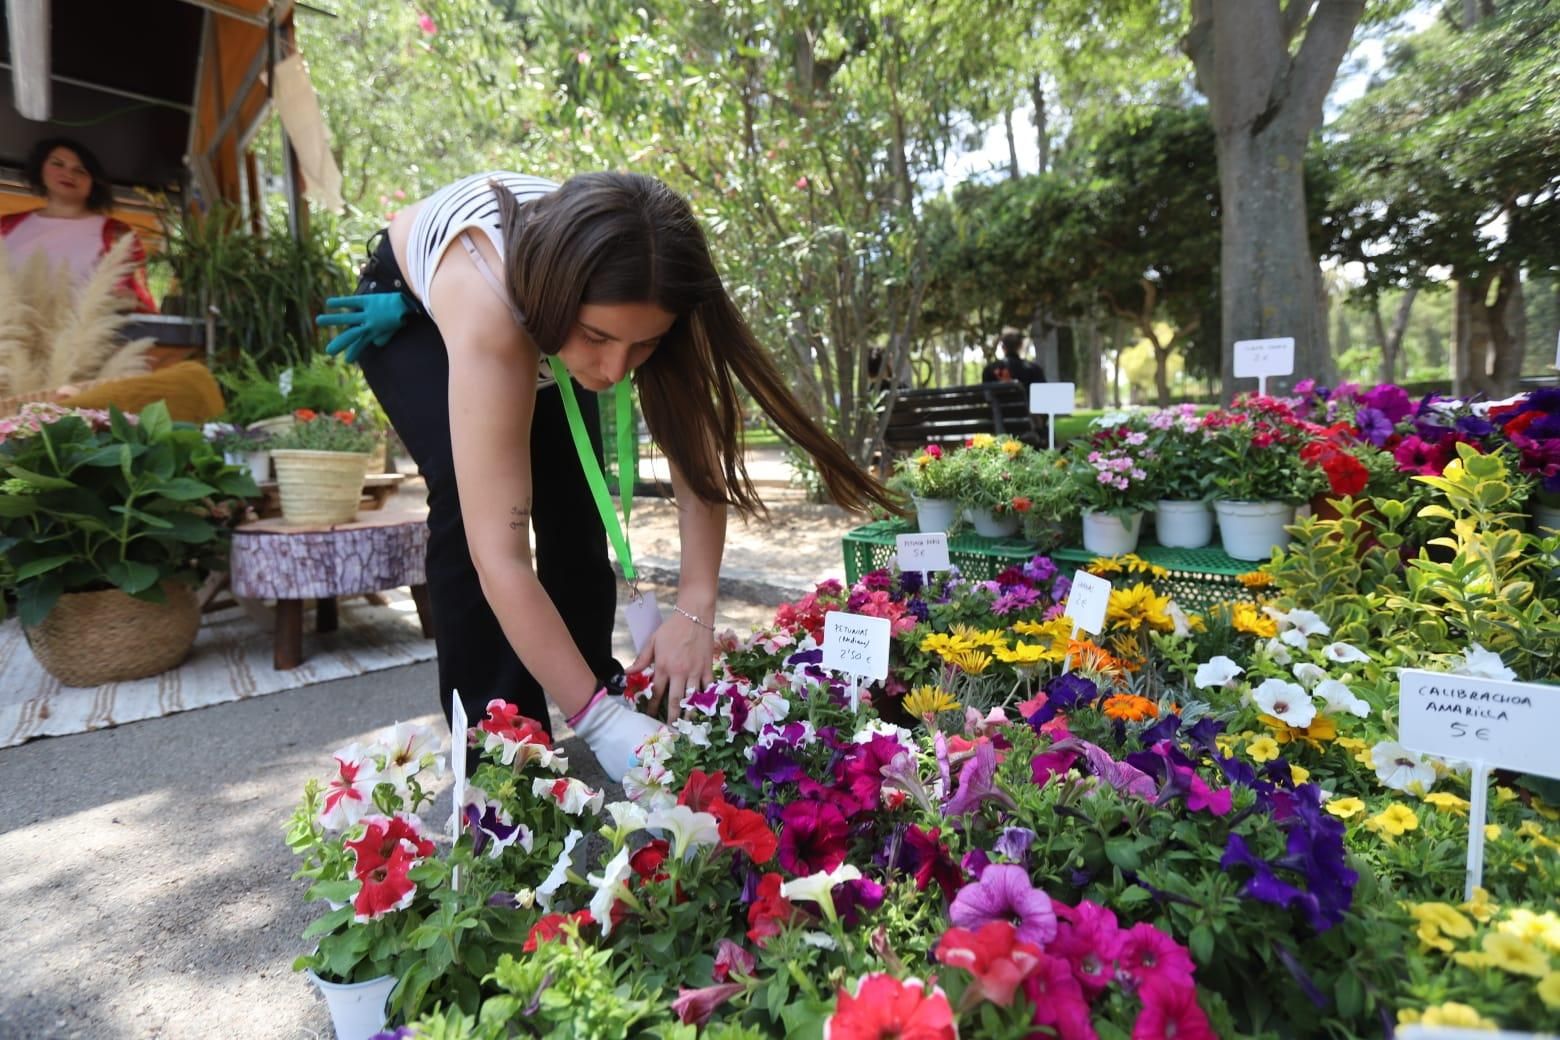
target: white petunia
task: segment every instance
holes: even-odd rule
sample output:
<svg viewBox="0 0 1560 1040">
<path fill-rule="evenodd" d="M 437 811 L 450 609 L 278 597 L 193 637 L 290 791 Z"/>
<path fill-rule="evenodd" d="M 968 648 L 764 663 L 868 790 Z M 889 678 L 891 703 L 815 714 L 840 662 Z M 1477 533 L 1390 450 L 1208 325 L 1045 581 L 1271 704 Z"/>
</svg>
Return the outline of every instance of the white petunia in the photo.
<svg viewBox="0 0 1560 1040">
<path fill-rule="evenodd" d="M 1270 660 L 1279 665 L 1286 666 L 1291 663 L 1292 657 L 1287 647 L 1276 638 L 1270 638 L 1264 645 L 1264 650 Z"/>
<path fill-rule="evenodd" d="M 853 743 L 862 744 L 869 743 L 875 735 L 891 736 L 908 750 L 916 746 L 913 733 L 909 730 L 879 718 L 873 718 L 853 735 Z"/>
<path fill-rule="evenodd" d="M 1329 660 L 1335 663 L 1364 663 L 1369 661 L 1368 655 L 1352 645 L 1345 642 L 1338 641 L 1326 645 L 1323 649 L 1324 656 Z"/>
<path fill-rule="evenodd" d="M 1436 773 L 1433 765 L 1422 756 L 1394 741 L 1382 741 L 1371 748 L 1372 762 L 1380 782 L 1388 788 L 1418 794 L 1428 791 L 1435 781 Z"/>
<path fill-rule="evenodd" d="M 1242 674 L 1244 669 L 1227 656 L 1218 655 L 1199 665 L 1194 677 L 1194 685 L 1200 689 L 1215 687 L 1228 687 L 1238 675 Z"/>
<path fill-rule="evenodd" d="M 712 845 L 719 843 L 718 821 L 714 815 L 706 812 L 695 812 L 687 806 L 678 804 L 652 812 L 647 819 L 647 828 L 654 830 L 663 830 L 669 835 L 672 855 L 680 859 L 694 847 Z"/>
<path fill-rule="evenodd" d="M 616 830 L 625 835 L 645 828 L 648 823 L 648 813 L 642 808 L 630 801 L 616 801 L 606 805 L 605 810 L 613 819 Z"/>
<path fill-rule="evenodd" d="M 1304 632 L 1296 628 L 1290 628 L 1282 631 L 1278 637 L 1280 642 L 1296 649 L 1306 650 L 1309 646 L 1308 638 Z"/>
<path fill-rule="evenodd" d="M 860 869 L 848 863 L 842 863 L 831 871 L 820 871 L 807 876 L 784 882 L 781 886 L 781 896 L 790 901 L 810 901 L 828 909 L 824 912 L 828 913 L 833 910 L 832 891 L 837 885 L 861 878 Z"/>
<path fill-rule="evenodd" d="M 1466 676 L 1507 681 L 1516 681 L 1517 677 L 1516 673 L 1505 665 L 1499 653 L 1487 650 L 1475 642 L 1466 649 L 1464 662 L 1452 669 L 1452 673 Z"/>
<path fill-rule="evenodd" d="M 1172 634 L 1176 636 L 1185 636 L 1191 634 L 1191 620 L 1187 613 L 1172 599 L 1166 606 L 1166 612 L 1172 622 Z"/>
<path fill-rule="evenodd" d="M 631 767 L 624 775 L 622 782 L 626 797 L 650 811 L 669 807 L 676 804 L 676 794 L 672 790 L 677 778 L 658 760 Z"/>
<path fill-rule="evenodd" d="M 536 901 L 546 910 L 551 911 L 553 898 L 567 880 L 567 872 L 572 863 L 571 854 L 574 847 L 583 836 L 582 832 L 571 829 L 565 838 L 563 848 L 546 878 L 535 889 Z"/>
<path fill-rule="evenodd" d="M 1288 612 L 1285 619 L 1289 625 L 1307 637 L 1316 636 L 1325 636 L 1331 633 L 1330 626 L 1317 614 L 1309 610 L 1298 609 Z"/>
<path fill-rule="evenodd" d="M 376 750 L 382 751 L 385 763 L 382 773 L 383 779 L 395 785 L 398 791 L 406 790 L 409 779 L 425 769 L 431 769 L 435 778 L 443 774 L 443 757 L 436 752 L 437 739 L 432 727 L 413 722 L 399 722 L 379 735 Z"/>
<path fill-rule="evenodd" d="M 1310 696 L 1304 688 L 1296 684 L 1273 678 L 1268 678 L 1252 692 L 1253 699 L 1262 712 L 1278 719 L 1290 727 L 1301 728 L 1309 726 L 1316 714 L 1316 708 Z"/>
<path fill-rule="evenodd" d="M 790 702 L 777 692 L 770 690 L 754 691 L 755 697 L 749 701 L 749 711 L 742 728 L 750 733 L 759 733 L 767 725 L 785 720 L 790 713 Z"/>
<path fill-rule="evenodd" d="M 678 734 L 670 728 L 663 727 L 656 730 L 642 742 L 636 752 L 639 763 L 647 766 L 663 764 L 672 754 L 677 746 Z"/>
<path fill-rule="evenodd" d="M 1297 680 L 1308 689 L 1314 688 L 1318 682 L 1327 678 L 1327 672 L 1319 666 L 1309 662 L 1302 662 L 1294 665 L 1292 670 Z"/>
<path fill-rule="evenodd" d="M 710 747 L 709 732 L 710 727 L 708 723 L 696 723 L 685 717 L 681 717 L 673 724 L 673 728 L 695 746 L 700 747 Z"/>
<path fill-rule="evenodd" d="M 533 780 L 532 796 L 550 801 L 563 811 L 571 815 L 578 815 L 587 810 L 600 812 L 604 798 L 603 792 L 593 790 L 580 780 L 568 776 L 556 779 L 538 778 Z"/>
<path fill-rule="evenodd" d="M 604 867 L 601 874 L 587 875 L 587 882 L 597 889 L 588 906 L 592 916 L 600 925 L 602 937 L 608 936 L 612 928 L 611 909 L 624 882 L 630 873 L 630 849 L 625 845 Z"/>
<path fill-rule="evenodd" d="M 1369 716 L 1370 704 L 1355 695 L 1344 682 L 1330 678 L 1322 681 L 1312 691 L 1313 696 L 1323 698 L 1326 710 L 1330 713 L 1347 712 L 1362 718 Z"/>
</svg>

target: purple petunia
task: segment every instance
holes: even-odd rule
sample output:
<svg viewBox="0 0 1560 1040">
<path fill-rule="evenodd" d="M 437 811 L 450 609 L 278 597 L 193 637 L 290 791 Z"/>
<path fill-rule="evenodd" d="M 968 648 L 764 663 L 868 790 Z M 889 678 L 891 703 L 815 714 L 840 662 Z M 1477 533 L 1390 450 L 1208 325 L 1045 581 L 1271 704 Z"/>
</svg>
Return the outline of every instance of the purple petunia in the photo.
<svg viewBox="0 0 1560 1040">
<path fill-rule="evenodd" d="M 973 812 L 987 801 L 994 801 L 1008 808 L 1013 807 L 1012 799 L 994 783 L 997 762 L 994 748 L 989 741 L 982 740 L 976 747 L 974 754 L 964 765 L 960 773 L 958 790 L 945 804 L 943 810 L 945 816 L 955 819 Z"/>
<path fill-rule="evenodd" d="M 799 877 L 835 869 L 845 860 L 848 830 L 846 818 L 835 805 L 814 801 L 800 801 L 786 805 L 781 814 L 781 830 L 778 851 L 780 865 L 792 874 Z"/>
<path fill-rule="evenodd" d="M 994 844 L 994 851 L 1006 858 L 1020 864 L 1026 862 L 1028 850 L 1036 838 L 1035 832 L 1025 827 L 1005 827 L 1000 836 Z"/>
<path fill-rule="evenodd" d="M 1414 410 L 1412 400 L 1406 391 L 1394 384 L 1380 384 L 1361 396 L 1360 400 L 1365 407 L 1381 414 L 1389 423 L 1394 424 L 1404 418 Z"/>
<path fill-rule="evenodd" d="M 1394 424 L 1381 410 L 1370 407 L 1363 407 L 1356 413 L 1355 420 L 1362 438 L 1376 447 L 1384 445 L 1394 432 Z"/>
<path fill-rule="evenodd" d="M 994 864 L 987 867 L 979 881 L 962 887 L 950 908 L 950 918 L 955 925 L 973 930 L 991 922 L 1004 921 L 1014 925 L 1019 939 L 1044 948 L 1057 934 L 1057 918 L 1049 896 L 1033 887 L 1024 868 L 1007 864 Z"/>
</svg>

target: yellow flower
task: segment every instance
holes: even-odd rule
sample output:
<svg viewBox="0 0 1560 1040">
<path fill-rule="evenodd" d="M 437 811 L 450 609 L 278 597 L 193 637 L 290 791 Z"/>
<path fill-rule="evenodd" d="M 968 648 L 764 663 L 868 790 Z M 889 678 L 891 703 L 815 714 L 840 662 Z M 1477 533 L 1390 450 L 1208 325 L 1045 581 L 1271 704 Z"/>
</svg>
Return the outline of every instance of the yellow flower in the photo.
<svg viewBox="0 0 1560 1040">
<path fill-rule="evenodd" d="M 1365 809 L 1365 804 L 1361 799 L 1354 797 L 1333 798 L 1324 804 L 1324 808 L 1333 815 L 1341 819 L 1348 819 L 1357 815 Z"/>
<path fill-rule="evenodd" d="M 995 444 L 995 439 L 993 435 L 984 433 L 977 433 L 970 439 L 969 446 L 973 448 L 985 448 Z"/>
<path fill-rule="evenodd" d="M 955 624 L 950 627 L 950 636 L 961 641 L 967 647 L 983 647 L 994 648 L 1006 645 L 1006 634 L 1003 630 L 985 629 L 978 629 L 962 624 Z"/>
<path fill-rule="evenodd" d="M 1476 920 L 1482 923 L 1488 922 L 1498 910 L 1498 906 L 1490 901 L 1487 890 L 1482 887 L 1475 887 L 1473 898 L 1461 905 L 1461 909 L 1470 915 Z M 1493 838 L 1488 833 L 1487 827 L 1487 838 Z"/>
<path fill-rule="evenodd" d="M 1496 824 L 1485 824 L 1484 831 L 1486 841 L 1493 841 L 1499 838 L 1502 833 L 1502 829 L 1500 825 Z"/>
<path fill-rule="evenodd" d="M 1291 783 L 1296 786 L 1303 784 L 1307 781 L 1310 775 L 1310 770 L 1303 767 L 1292 763 L 1290 764 L 1291 778 Z"/>
<path fill-rule="evenodd" d="M 1109 577 L 1123 572 L 1122 557 L 1098 557 L 1091 561 L 1084 569 L 1097 577 Z"/>
<path fill-rule="evenodd" d="M 971 649 L 945 656 L 945 660 L 960 670 L 971 675 L 980 675 L 992 664 L 992 655 L 984 651 Z"/>
<path fill-rule="evenodd" d="M 1010 649 L 1003 647 L 994 649 L 995 657 L 1002 662 L 1022 666 L 1030 666 L 1046 661 L 1061 661 L 1064 655 L 1064 650 L 1047 647 L 1037 644 L 1019 642 Z"/>
<path fill-rule="evenodd" d="M 1371 830 L 1389 837 L 1399 836 L 1418 827 L 1418 819 L 1413 811 L 1400 803 L 1392 803 L 1386 809 L 1365 821 L 1365 826 Z"/>
<path fill-rule="evenodd" d="M 1302 741 L 1320 750 L 1321 743 L 1335 739 L 1337 733 L 1336 724 L 1330 717 L 1320 714 L 1316 715 L 1310 725 L 1305 727 L 1294 727 L 1273 716 L 1261 714 L 1259 720 L 1273 731 L 1273 735 L 1279 744 L 1287 744 L 1293 741 Z"/>
<path fill-rule="evenodd" d="M 1549 957 L 1534 944 L 1503 931 L 1495 931 L 1485 935 L 1481 944 L 1482 949 L 1489 959 L 1490 964 L 1508 972 L 1541 978 L 1549 972 Z"/>
<path fill-rule="evenodd" d="M 915 457 L 915 462 L 918 468 L 924 469 L 934 460 L 933 456 L 923 453 Z"/>
<path fill-rule="evenodd" d="M 1409 909 L 1412 916 L 1424 924 L 1428 924 L 1437 930 L 1452 938 L 1467 938 L 1473 935 L 1474 929 L 1472 922 L 1457 909 L 1445 903 L 1437 902 L 1428 902 L 1411 905 Z"/>
<path fill-rule="evenodd" d="M 1515 790 L 1505 785 L 1495 785 L 1496 805 L 1504 805 L 1516 800 L 1519 796 Z"/>
<path fill-rule="evenodd" d="M 902 701 L 905 711 L 914 716 L 925 718 L 930 718 L 942 712 L 960 709 L 960 703 L 945 691 L 935 686 L 924 685 L 914 688 Z"/>
<path fill-rule="evenodd" d="M 919 646 L 921 652 L 934 653 L 946 659 L 950 654 L 974 648 L 968 641 L 948 633 L 934 633 L 925 636 Z"/>
<path fill-rule="evenodd" d="M 1150 585 L 1140 583 L 1135 585 L 1111 590 L 1109 598 L 1106 617 L 1110 624 L 1135 632 L 1144 627 L 1163 632 L 1173 631 L 1174 623 L 1168 613 L 1170 599 L 1168 595 L 1156 595 Z"/>
<path fill-rule="evenodd" d="M 1536 988 L 1536 992 L 1539 998 L 1545 1006 L 1553 1010 L 1560 1009 L 1560 971 L 1552 971 L 1545 975 Z"/>
<path fill-rule="evenodd" d="M 1272 737 L 1264 735 L 1252 741 L 1246 748 L 1246 752 L 1255 762 L 1262 763 L 1278 758 L 1280 748 L 1277 743 Z"/>
<path fill-rule="evenodd" d="M 1543 827 L 1537 821 L 1526 820 L 1517 828 L 1517 835 L 1529 838 L 1542 847 L 1552 848 L 1560 850 L 1560 844 L 1549 838 L 1546 834 Z"/>
<path fill-rule="evenodd" d="M 1541 816 L 1545 819 L 1554 822 L 1560 821 L 1560 809 L 1550 806 L 1541 799 L 1534 797 L 1532 801 L 1532 808 Z"/>
<path fill-rule="evenodd" d="M 1233 740 L 1229 737 L 1223 734 L 1215 735 L 1215 740 L 1216 746 L 1222 756 L 1228 757 L 1233 754 L 1235 750 L 1235 745 Z"/>
<path fill-rule="evenodd" d="M 1237 575 L 1237 581 L 1247 589 L 1258 589 L 1270 586 L 1273 582 L 1271 575 L 1261 570 L 1256 570 Z"/>
<path fill-rule="evenodd" d="M 1355 752 L 1371 747 L 1367 742 L 1357 738 L 1339 736 L 1335 741 L 1336 745 L 1348 751 Z"/>
<path fill-rule="evenodd" d="M 1494 1031 L 1499 1028 L 1497 1023 L 1484 1017 L 1476 1010 L 1470 1006 L 1455 1002 L 1447 1002 L 1442 1004 L 1426 1008 L 1420 1022 L 1425 1025 L 1457 1026 L 1465 1028 Z"/>
<path fill-rule="evenodd" d="M 1023 450 L 1023 446 L 1019 441 L 1009 438 L 1001 442 L 1001 450 L 1010 458 L 1016 457 Z"/>
<path fill-rule="evenodd" d="M 1422 1017 L 1422 1013 L 1416 1009 L 1403 1008 L 1397 1012 L 1397 1021 L 1398 1025 L 1416 1024 L 1420 1022 Z"/>
<path fill-rule="evenodd" d="M 1489 956 L 1479 951 L 1460 951 L 1452 955 L 1454 961 L 1461 966 L 1473 969 L 1482 969 L 1490 966 Z"/>
<path fill-rule="evenodd" d="M 1070 624 L 1059 616 L 1046 621 L 1023 620 L 1013 623 L 1012 630 L 1018 634 L 1055 639 L 1066 639 L 1070 634 Z"/>
<path fill-rule="evenodd" d="M 1277 635 L 1277 624 L 1275 620 L 1261 613 L 1255 605 L 1247 602 L 1234 603 L 1231 618 L 1232 625 L 1238 631 L 1262 638 L 1271 638 Z"/>
<path fill-rule="evenodd" d="M 1469 802 L 1449 792 L 1435 792 L 1424 796 L 1422 800 L 1433 805 L 1442 810 L 1459 815 L 1466 815 L 1469 808 Z"/>
<path fill-rule="evenodd" d="M 1421 921 L 1415 931 L 1424 948 L 1433 948 L 1438 949 L 1445 953 L 1453 953 L 1455 946 L 1451 939 L 1445 937 L 1433 923 L 1426 921 Z"/>
<path fill-rule="evenodd" d="M 1499 931 L 1527 941 L 1541 942 L 1552 950 L 1560 953 L 1560 917 L 1552 911 L 1536 914 L 1526 908 L 1519 907 L 1511 909 L 1506 919 L 1496 925 Z"/>
</svg>

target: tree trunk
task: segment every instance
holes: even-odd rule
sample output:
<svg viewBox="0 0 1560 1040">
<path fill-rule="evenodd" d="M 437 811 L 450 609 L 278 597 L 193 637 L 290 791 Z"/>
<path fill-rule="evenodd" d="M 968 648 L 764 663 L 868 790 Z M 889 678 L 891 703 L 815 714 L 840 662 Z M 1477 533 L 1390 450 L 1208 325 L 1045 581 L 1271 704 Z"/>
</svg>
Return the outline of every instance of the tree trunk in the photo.
<svg viewBox="0 0 1560 1040">
<path fill-rule="evenodd" d="M 1012 180 L 1020 179 L 1021 173 L 1013 121 L 1013 112 L 1011 106 L 1003 109 L 1003 121 L 1009 156 L 1009 175 Z"/>
<path fill-rule="evenodd" d="M 1390 332 L 1385 328 L 1380 310 L 1379 300 L 1372 299 L 1371 315 L 1377 343 L 1382 359 L 1382 382 L 1391 383 L 1397 380 L 1397 362 L 1412 309 L 1418 291 L 1417 287 L 1409 287 L 1404 293 L 1399 302 Z"/>
<path fill-rule="evenodd" d="M 1498 268 L 1493 274 L 1458 279 L 1455 302 L 1457 334 L 1453 390 L 1460 395 L 1480 393 L 1499 398 L 1513 393 L 1519 385 L 1525 350 L 1525 320 L 1519 271 L 1513 266 Z"/>
<path fill-rule="evenodd" d="M 1291 0 L 1286 12 L 1276 0 L 1192 0 L 1193 24 L 1181 45 L 1194 61 L 1199 89 L 1208 97 L 1216 134 L 1222 206 L 1221 285 L 1224 393 L 1227 400 L 1235 392 L 1231 344 L 1236 340 L 1285 336 L 1295 338 L 1295 374 L 1270 381 L 1270 389 L 1284 391 L 1300 378 L 1324 374 L 1326 329 L 1318 326 L 1318 268 L 1308 237 L 1302 165 L 1306 143 L 1321 123 L 1323 102 L 1363 11 L 1363 0 L 1317 0 L 1313 14 L 1310 0 Z M 1305 28 L 1298 50 L 1291 56 L 1290 41 Z"/>
<path fill-rule="evenodd" d="M 1033 107 L 1032 117 L 1037 133 L 1038 172 L 1043 173 L 1047 171 L 1049 164 L 1048 121 L 1044 93 L 1039 75 L 1032 78 L 1030 90 Z"/>
<path fill-rule="evenodd" d="M 1348 308 L 1340 305 L 1337 309 L 1337 315 L 1332 338 L 1332 345 L 1335 356 L 1339 358 L 1345 357 L 1352 350 L 1352 331 L 1349 320 Z"/>
<path fill-rule="evenodd" d="M 1493 353 L 1491 368 L 1491 394 L 1504 397 L 1514 394 L 1519 389 L 1526 345 L 1526 325 L 1525 304 L 1520 270 L 1514 266 L 1503 271 L 1496 301 L 1490 308 L 1489 323 Z"/>
<path fill-rule="evenodd" d="M 1425 331 L 1425 364 L 1430 367 L 1444 371 L 1447 361 L 1442 329 L 1432 324 Z M 1405 364 L 1405 378 L 1408 370 Z"/>
<path fill-rule="evenodd" d="M 1083 322 L 1083 334 L 1085 347 L 1083 376 L 1087 405 L 1091 409 L 1103 408 L 1104 395 L 1101 334 L 1098 320 L 1091 318 Z"/>
<path fill-rule="evenodd" d="M 1057 328 L 1048 318 L 1044 303 L 1036 306 L 1033 312 L 1030 330 L 1031 342 L 1035 362 L 1043 369 L 1046 381 L 1056 381 L 1060 371 L 1060 364 Z"/>
</svg>

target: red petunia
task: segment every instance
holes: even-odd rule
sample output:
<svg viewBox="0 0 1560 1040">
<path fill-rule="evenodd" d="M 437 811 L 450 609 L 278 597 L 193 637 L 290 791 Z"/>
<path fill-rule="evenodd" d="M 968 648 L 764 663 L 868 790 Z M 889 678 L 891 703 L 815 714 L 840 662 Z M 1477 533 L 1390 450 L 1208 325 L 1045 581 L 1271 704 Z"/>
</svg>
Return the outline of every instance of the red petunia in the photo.
<svg viewBox="0 0 1560 1040">
<path fill-rule="evenodd" d="M 355 423 L 357 417 L 355 410 L 339 410 L 332 413 L 332 417 L 341 423 L 349 425 Z"/>
<path fill-rule="evenodd" d="M 309 422 L 313 421 L 318 417 L 318 413 L 311 409 L 305 408 L 295 409 L 294 416 L 297 421 L 304 422 Z"/>
<path fill-rule="evenodd" d="M 538 920 L 532 927 L 522 948 L 525 953 L 534 953 L 539 943 L 551 941 L 561 935 L 564 924 L 573 921 L 580 929 L 596 922 L 589 909 L 582 909 L 569 914 L 550 914 Z"/>
<path fill-rule="evenodd" d="M 660 869 L 669 853 L 669 843 L 664 839 L 657 838 L 652 840 L 631 855 L 629 862 L 630 869 L 645 882 L 654 882 L 665 880 L 668 875 Z"/>
<path fill-rule="evenodd" d="M 1017 929 L 1008 921 L 993 921 L 976 930 L 954 927 L 945 932 L 935 949 L 939 962 L 970 972 L 983 999 L 1002 1007 L 1010 1006 L 1016 991 L 1040 963 L 1041 951 L 1039 947 L 1017 939 Z"/>
<path fill-rule="evenodd" d="M 768 938 L 778 935 L 791 920 L 795 911 L 792 905 L 779 891 L 783 882 L 781 875 L 774 873 L 767 873 L 760 880 L 756 897 L 748 909 L 748 938 L 761 947 L 765 945 Z"/>
<path fill-rule="evenodd" d="M 1328 458 L 1323 464 L 1323 469 L 1328 479 L 1331 490 L 1336 496 L 1355 496 L 1364 490 L 1369 478 L 1369 471 L 1359 460 L 1348 454 L 1338 453 Z"/>
<path fill-rule="evenodd" d="M 487 706 L 487 717 L 478 724 L 479 729 L 519 743 L 534 743 L 546 747 L 551 747 L 551 740 L 545 729 L 535 720 L 521 715 L 519 707 L 499 699 L 492 699 Z"/>
<path fill-rule="evenodd" d="M 405 846 L 413 862 L 434 853 L 435 845 L 433 841 L 424 837 L 416 824 L 397 814 L 394 818 L 375 816 L 364 818 L 365 832 L 361 838 L 343 843 L 354 856 L 354 875 L 361 879 L 388 861 L 397 850 Z"/>
<path fill-rule="evenodd" d="M 918 980 L 900 981 L 889 974 L 866 975 L 853 998 L 844 988 L 840 989 L 836 1011 L 824 1024 L 824 1040 L 958 1040 L 951 1005 L 939 988 L 928 992 Z"/>
<path fill-rule="evenodd" d="M 723 847 L 739 849 L 746 853 L 755 864 L 766 864 L 775 854 L 780 842 L 761 814 L 753 810 L 737 809 L 727 806 L 725 812 L 719 814 L 718 830 Z"/>
<path fill-rule="evenodd" d="M 360 888 L 354 900 L 355 920 L 360 923 L 371 921 L 410 905 L 416 893 L 416 885 L 408 876 L 409 870 L 419 862 L 406 845 L 397 844 L 386 858 L 377 863 L 373 868 L 360 875 Z"/>
<path fill-rule="evenodd" d="M 718 816 L 725 805 L 724 792 L 724 771 L 718 771 L 710 775 L 696 769 L 691 771 L 678 798 L 678 804 L 686 806 L 694 812 L 708 812 Z"/>
</svg>

